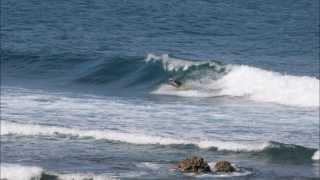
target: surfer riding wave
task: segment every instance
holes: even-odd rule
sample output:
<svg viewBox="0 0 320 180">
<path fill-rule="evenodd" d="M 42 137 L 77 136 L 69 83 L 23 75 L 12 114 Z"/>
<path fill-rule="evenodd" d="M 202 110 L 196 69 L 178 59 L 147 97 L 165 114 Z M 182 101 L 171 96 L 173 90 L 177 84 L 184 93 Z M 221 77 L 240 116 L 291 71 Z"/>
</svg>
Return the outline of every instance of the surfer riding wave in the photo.
<svg viewBox="0 0 320 180">
<path fill-rule="evenodd" d="M 169 78 L 168 83 L 173 86 L 177 88 L 181 86 L 182 84 L 182 82 L 172 78 Z"/>
</svg>

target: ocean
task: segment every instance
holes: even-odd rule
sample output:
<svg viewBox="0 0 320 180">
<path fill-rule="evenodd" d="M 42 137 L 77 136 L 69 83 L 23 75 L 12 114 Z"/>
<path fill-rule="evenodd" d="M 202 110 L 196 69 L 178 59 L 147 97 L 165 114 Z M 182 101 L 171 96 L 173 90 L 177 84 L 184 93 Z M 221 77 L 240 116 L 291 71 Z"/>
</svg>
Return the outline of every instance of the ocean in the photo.
<svg viewBox="0 0 320 180">
<path fill-rule="evenodd" d="M 134 179 L 292 179 L 320 179 L 320 163 L 319 80 L 320 76 L 319 47 L 319 0 L 288 0 L 282 1 L 242 0 L 238 1 L 180 0 L 165 1 L 147 0 L 83 0 L 79 1 L 71 0 L 42 1 L 38 0 L 1 0 L 1 169 L 0 180 L 77 180 Z M 176 168 L 177 162 L 191 156 L 201 156 L 213 167 L 218 160 L 228 160 L 237 168 L 237 172 L 201 174 L 181 173 Z M 168 83 L 170 77 L 182 83 L 181 87 L 174 87 Z"/>
</svg>

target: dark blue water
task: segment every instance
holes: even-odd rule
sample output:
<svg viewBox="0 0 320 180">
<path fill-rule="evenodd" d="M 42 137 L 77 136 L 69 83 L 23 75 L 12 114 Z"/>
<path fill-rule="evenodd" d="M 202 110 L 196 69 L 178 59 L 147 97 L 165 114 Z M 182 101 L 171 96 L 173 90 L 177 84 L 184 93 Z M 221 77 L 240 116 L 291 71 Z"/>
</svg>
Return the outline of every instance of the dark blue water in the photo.
<svg viewBox="0 0 320 180">
<path fill-rule="evenodd" d="M 194 154 L 203 156 L 213 165 L 217 160 L 226 159 L 232 161 L 241 171 L 225 176 L 247 179 L 306 179 L 319 178 L 319 52 L 320 44 L 319 1 L 313 0 L 259 1 L 235 1 L 179 0 L 167 1 L 144 0 L 138 1 L 118 0 L 75 1 L 3 0 L 1 6 L 1 172 L 1 178 L 28 180 L 43 173 L 58 176 L 62 179 L 106 178 L 133 179 L 149 179 L 220 178 L 217 174 L 200 176 L 178 173 L 173 167 L 179 160 Z M 179 89 L 167 84 L 169 78 L 173 78 L 184 84 Z M 18 170 L 22 175 L 15 176 Z"/>
<path fill-rule="evenodd" d="M 149 53 L 168 54 L 184 58 L 195 59 L 216 59 L 227 63 L 248 64 L 291 74 L 297 74 L 317 76 L 318 71 L 319 41 L 319 1 L 293 1 L 289 0 L 284 2 L 272 1 L 268 2 L 256 1 L 225 2 L 221 1 L 173 1 L 169 3 L 154 1 L 56 1 L 52 2 L 32 1 L 2 1 L 2 26 L 1 30 L 2 40 L 2 50 L 12 55 L 35 55 L 44 60 L 52 58 L 57 59 L 69 56 L 65 61 L 85 55 L 85 59 L 106 59 L 116 56 L 145 56 Z"/>
</svg>

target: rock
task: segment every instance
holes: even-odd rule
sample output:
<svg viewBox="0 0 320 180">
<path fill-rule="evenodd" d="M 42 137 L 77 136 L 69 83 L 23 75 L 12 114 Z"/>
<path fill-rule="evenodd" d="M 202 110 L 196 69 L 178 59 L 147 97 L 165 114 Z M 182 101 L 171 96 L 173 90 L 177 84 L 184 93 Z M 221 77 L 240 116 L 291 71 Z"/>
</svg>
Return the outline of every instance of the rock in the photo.
<svg viewBox="0 0 320 180">
<path fill-rule="evenodd" d="M 206 173 L 211 172 L 211 171 L 210 167 L 206 161 L 201 157 L 199 157 L 195 156 L 181 161 L 178 164 L 178 168 L 181 172 L 185 172 L 202 173 Z"/>
<path fill-rule="evenodd" d="M 236 171 L 235 167 L 232 166 L 230 162 L 226 161 L 218 161 L 215 165 L 214 167 L 216 172 L 232 172 Z"/>
<path fill-rule="evenodd" d="M 42 173 L 40 179 L 41 180 L 58 180 L 58 176 L 44 173 Z M 32 180 L 35 178 L 31 178 Z"/>
</svg>

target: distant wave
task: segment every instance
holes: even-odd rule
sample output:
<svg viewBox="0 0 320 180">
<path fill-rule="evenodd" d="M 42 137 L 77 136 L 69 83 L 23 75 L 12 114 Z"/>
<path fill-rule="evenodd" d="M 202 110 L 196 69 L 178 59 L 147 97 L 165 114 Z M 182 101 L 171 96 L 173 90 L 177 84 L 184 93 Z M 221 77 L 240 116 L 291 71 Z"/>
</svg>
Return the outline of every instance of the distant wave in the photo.
<svg viewBox="0 0 320 180">
<path fill-rule="evenodd" d="M 108 130 L 83 130 L 79 129 L 50 126 L 35 125 L 14 123 L 5 121 L 1 121 L 1 136 L 8 135 L 33 136 L 54 136 L 58 138 L 76 137 L 81 138 L 103 139 L 113 141 L 117 141 L 134 144 L 173 145 L 192 145 L 206 149 L 212 149 L 220 151 L 249 152 L 261 153 L 266 156 L 279 156 L 279 158 L 290 158 L 314 160 L 318 158 L 319 152 L 314 149 L 296 145 L 285 144 L 274 142 L 253 143 L 245 142 L 242 143 L 236 142 L 213 140 L 192 140 L 178 139 L 167 137 L 144 135 L 146 134 L 129 133 L 131 132 L 126 133 Z"/>
<path fill-rule="evenodd" d="M 107 175 L 83 174 L 79 173 L 71 174 L 59 174 L 50 172 L 46 172 L 42 167 L 32 166 L 27 166 L 18 164 L 2 163 L 1 163 L 0 167 L 1 171 L 0 175 L 0 179 L 13 180 L 34 180 L 39 179 L 62 180 L 89 180 L 87 179 L 96 180 L 112 180 L 117 179 L 117 178 Z"/>
<path fill-rule="evenodd" d="M 1 163 L 0 166 L 1 171 L 0 175 L 0 179 L 7 180 L 114 180 L 124 178 L 137 178 L 145 175 L 140 172 L 129 174 L 119 174 L 115 175 L 108 173 L 99 174 L 89 173 L 59 173 L 48 171 L 41 167 L 37 166 L 33 166 L 17 164 L 7 163 Z M 246 176 L 252 174 L 252 172 L 242 168 L 241 169 L 237 168 L 239 171 L 231 173 L 221 174 L 200 174 L 196 177 L 202 178 L 229 177 L 233 177 Z M 150 163 L 143 162 L 145 163 L 136 164 L 138 168 L 148 169 L 148 171 L 159 170 L 159 165 Z M 209 164 L 210 168 L 214 169 L 215 162 L 210 162 Z M 194 173 L 186 174 L 188 177 L 189 175 L 194 177 Z"/>
<path fill-rule="evenodd" d="M 165 54 L 158 56 L 153 54 L 149 54 L 145 57 L 113 57 L 90 60 L 85 57 L 78 56 L 46 57 L 44 58 L 33 55 L 12 55 L 9 53 L 3 53 L 4 59 L 3 63 L 4 75 L 9 76 L 33 77 L 36 78 L 45 77 L 45 81 L 51 82 L 50 80 L 57 78 L 59 83 L 66 84 L 91 84 L 90 88 L 95 85 L 124 91 L 129 89 L 133 93 L 135 88 L 139 88 L 139 92 L 168 95 L 191 97 L 213 97 L 222 96 L 243 97 L 260 102 L 268 102 L 291 106 L 308 107 L 319 107 L 319 80 L 315 77 L 299 76 L 287 75 L 254 67 L 243 65 L 233 65 L 229 64 L 225 65 L 220 62 L 211 60 L 206 61 L 178 59 Z M 183 83 L 182 88 L 177 88 L 170 86 L 167 82 L 169 78 L 175 78 Z"/>
<path fill-rule="evenodd" d="M 11 134 L 27 136 L 48 136 L 65 137 L 70 136 L 74 137 L 83 138 L 90 137 L 96 139 L 105 139 L 107 140 L 124 142 L 134 144 L 150 144 L 171 145 L 180 144 L 185 145 L 192 144 L 197 146 L 201 148 L 208 148 L 213 147 L 219 150 L 242 151 L 258 151 L 263 149 L 269 145 L 267 144 L 239 144 L 235 142 L 209 141 L 193 141 L 183 140 L 166 137 L 145 135 L 146 134 L 126 133 L 116 131 L 106 130 L 84 130 L 72 128 L 67 128 L 61 127 L 24 124 L 14 123 L 5 121 L 1 121 L 1 135 L 9 135 Z"/>
</svg>

